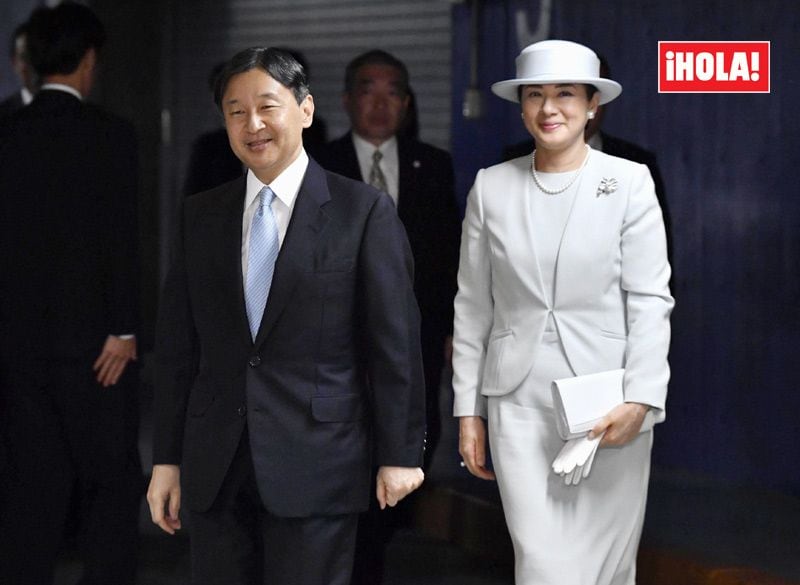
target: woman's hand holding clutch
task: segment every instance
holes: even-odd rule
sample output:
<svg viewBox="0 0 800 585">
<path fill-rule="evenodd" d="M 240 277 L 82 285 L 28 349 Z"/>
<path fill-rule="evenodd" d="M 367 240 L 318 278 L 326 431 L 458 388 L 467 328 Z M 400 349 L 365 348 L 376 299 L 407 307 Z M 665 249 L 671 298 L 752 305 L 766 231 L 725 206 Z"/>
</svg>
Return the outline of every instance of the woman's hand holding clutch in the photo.
<svg viewBox="0 0 800 585">
<path fill-rule="evenodd" d="M 622 446 L 633 440 L 639 433 L 649 408 L 646 404 L 630 402 L 617 405 L 593 427 L 589 434 L 590 438 L 604 434 L 599 447 Z"/>
</svg>

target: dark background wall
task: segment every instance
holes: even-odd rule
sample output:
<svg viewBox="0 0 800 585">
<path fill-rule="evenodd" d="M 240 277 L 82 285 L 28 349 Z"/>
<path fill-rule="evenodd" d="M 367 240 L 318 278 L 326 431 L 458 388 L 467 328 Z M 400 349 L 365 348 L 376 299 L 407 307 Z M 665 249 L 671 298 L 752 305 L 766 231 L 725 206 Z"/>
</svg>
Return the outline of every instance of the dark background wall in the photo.
<svg viewBox="0 0 800 585">
<path fill-rule="evenodd" d="M 673 316 L 672 369 L 667 420 L 657 431 L 654 462 L 663 468 L 687 470 L 728 481 L 771 488 L 800 495 L 800 444 L 795 435 L 800 407 L 798 346 L 800 342 L 800 204 L 796 174 L 800 164 L 797 143 L 800 121 L 796 112 L 800 91 L 800 14 L 794 2 L 777 0 L 596 2 L 591 0 L 553 0 L 549 37 L 579 41 L 606 55 L 625 91 L 608 107 L 604 130 L 657 152 L 672 217 L 674 292 L 677 303 Z M 514 58 L 519 52 L 515 23 L 518 11 L 527 16 L 530 31 L 538 26 L 540 1 L 484 0 L 480 30 L 480 86 L 485 89 L 486 114 L 479 120 L 464 120 L 459 103 L 468 82 L 469 4 L 454 6 L 453 153 L 458 165 L 459 194 L 464 198 L 477 169 L 499 161 L 503 146 L 526 137 L 517 106 L 489 94 L 491 82 L 514 77 Z M 661 40 L 771 40 L 771 94 L 658 94 L 657 89 L 657 42 Z"/>
</svg>

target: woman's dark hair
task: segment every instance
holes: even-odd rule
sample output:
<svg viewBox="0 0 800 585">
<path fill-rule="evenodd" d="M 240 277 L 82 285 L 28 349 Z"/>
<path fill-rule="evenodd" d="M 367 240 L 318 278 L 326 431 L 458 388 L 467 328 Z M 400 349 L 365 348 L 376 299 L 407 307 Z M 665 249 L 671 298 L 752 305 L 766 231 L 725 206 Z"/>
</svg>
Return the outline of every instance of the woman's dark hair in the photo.
<svg viewBox="0 0 800 585">
<path fill-rule="evenodd" d="M 236 54 L 225 64 L 217 75 L 214 90 L 214 101 L 218 108 L 222 110 L 222 99 L 230 79 L 234 76 L 257 68 L 262 70 L 274 79 L 293 92 L 298 105 L 310 94 L 306 72 L 301 64 L 286 50 L 275 48 L 251 47 Z"/>
</svg>

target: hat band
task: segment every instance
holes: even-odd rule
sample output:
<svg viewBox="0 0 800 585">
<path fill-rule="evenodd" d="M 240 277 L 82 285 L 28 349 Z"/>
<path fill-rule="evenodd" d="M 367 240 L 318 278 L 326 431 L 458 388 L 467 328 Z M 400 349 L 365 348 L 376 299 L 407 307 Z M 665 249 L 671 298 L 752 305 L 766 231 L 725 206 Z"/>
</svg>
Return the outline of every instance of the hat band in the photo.
<svg viewBox="0 0 800 585">
<path fill-rule="evenodd" d="M 562 52 L 558 54 L 552 51 L 532 51 L 524 52 L 517 57 L 516 62 L 517 78 L 521 79 L 532 78 L 541 78 L 568 79 L 572 77 L 579 79 L 588 77 L 593 78 L 599 77 L 600 61 L 595 55 L 588 56 L 584 52 L 572 54 L 573 58 L 582 62 L 582 66 L 575 67 L 571 73 L 565 70 L 565 66 L 571 59 Z M 575 71 L 580 68 L 581 72 Z"/>
</svg>

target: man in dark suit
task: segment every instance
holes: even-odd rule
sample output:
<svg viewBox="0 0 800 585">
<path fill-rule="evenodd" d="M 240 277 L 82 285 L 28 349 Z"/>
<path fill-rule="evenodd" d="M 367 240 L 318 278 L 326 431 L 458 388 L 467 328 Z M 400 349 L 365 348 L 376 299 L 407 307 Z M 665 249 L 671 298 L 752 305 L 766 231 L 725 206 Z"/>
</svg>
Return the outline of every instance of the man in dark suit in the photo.
<svg viewBox="0 0 800 585">
<path fill-rule="evenodd" d="M 222 111 L 231 146 L 248 170 L 246 176 L 184 200 L 172 263 L 163 290 L 156 343 L 154 466 L 148 497 L 153 521 L 171 534 L 180 527 L 180 505 L 190 510 L 192 583 L 346 585 L 350 578 L 358 512 L 368 508 L 372 464 L 379 466 L 375 496 L 382 506 L 392 506 L 421 484 L 424 434 L 424 394 L 419 342 L 419 315 L 412 289 L 413 267 L 408 242 L 389 198 L 371 187 L 327 172 L 305 154 L 301 131 L 312 123 L 314 107 L 302 66 L 288 53 L 277 49 L 251 48 L 234 56 L 219 76 L 214 99 Z"/>
<path fill-rule="evenodd" d="M 406 136 L 403 131 L 410 100 L 409 74 L 405 65 L 395 57 L 381 50 L 372 50 L 353 59 L 346 68 L 343 104 L 351 122 L 351 131 L 331 143 L 319 155 L 320 164 L 327 169 L 355 179 L 371 183 L 389 194 L 394 201 L 410 242 L 415 264 L 414 288 L 422 316 L 422 343 L 425 372 L 427 439 L 425 465 L 429 464 L 440 435 L 441 419 L 439 404 L 439 391 L 445 356 L 450 353 L 460 231 L 460 218 L 454 194 L 454 174 L 450 155 L 444 151 Z M 374 506 L 371 512 L 360 520 L 354 583 L 378 584 L 381 580 L 383 549 L 392 532 L 393 519 L 378 513 Z"/>
<path fill-rule="evenodd" d="M 9 53 L 12 66 L 20 81 L 21 85 L 20 89 L 9 96 L 0 103 L 0 119 L 6 117 L 32 101 L 37 85 L 35 72 L 28 62 L 26 43 L 26 34 L 27 22 L 16 27 L 11 38 Z"/>
<path fill-rule="evenodd" d="M 88 8 L 68 2 L 33 12 L 27 34 L 30 61 L 45 82 L 32 103 L 7 119 L 0 127 L 0 353 L 0 444 L 3 454 L 0 478 L 0 583 L 50 583 L 74 486 L 78 488 L 85 539 L 83 584 L 133 583 L 135 579 L 138 511 L 143 485 L 137 446 L 136 376 L 129 363 L 136 359 L 137 291 L 136 215 L 137 155 L 135 135 L 127 123 L 83 101 L 91 89 L 98 52 L 105 38 L 101 23 Z"/>
</svg>

